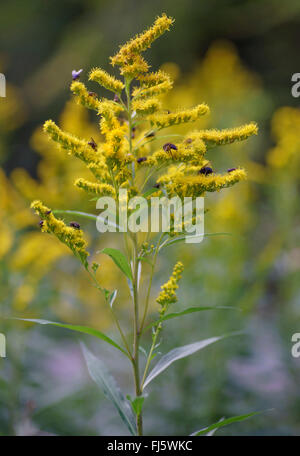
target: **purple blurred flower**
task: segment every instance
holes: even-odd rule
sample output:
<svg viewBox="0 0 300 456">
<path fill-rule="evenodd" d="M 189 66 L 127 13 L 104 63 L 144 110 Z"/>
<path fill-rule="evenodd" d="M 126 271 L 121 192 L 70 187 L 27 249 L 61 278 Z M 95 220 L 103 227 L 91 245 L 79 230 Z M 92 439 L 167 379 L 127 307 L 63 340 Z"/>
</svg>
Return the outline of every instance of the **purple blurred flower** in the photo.
<svg viewBox="0 0 300 456">
<path fill-rule="evenodd" d="M 83 70 L 84 69 L 81 69 L 77 71 L 75 70 L 72 71 L 72 79 L 75 80 L 79 79 L 81 74 Z"/>
</svg>

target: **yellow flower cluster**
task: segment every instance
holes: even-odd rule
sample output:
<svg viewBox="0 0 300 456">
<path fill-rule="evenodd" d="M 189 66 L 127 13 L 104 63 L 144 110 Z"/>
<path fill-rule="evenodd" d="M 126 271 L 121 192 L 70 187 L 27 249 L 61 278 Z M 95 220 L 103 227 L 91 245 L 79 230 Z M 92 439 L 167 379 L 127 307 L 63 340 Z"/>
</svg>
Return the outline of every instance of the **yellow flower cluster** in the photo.
<svg viewBox="0 0 300 456">
<path fill-rule="evenodd" d="M 108 178 L 108 170 L 103 156 L 96 150 L 94 145 L 86 140 L 80 139 L 73 135 L 62 131 L 52 120 L 47 120 L 44 125 L 44 130 L 52 140 L 58 144 L 62 148 L 68 151 L 68 154 L 76 157 L 82 160 L 96 177 L 106 179 Z"/>
<path fill-rule="evenodd" d="M 102 184 L 90 182 L 82 178 L 80 178 L 75 181 L 74 185 L 80 188 L 89 193 L 94 194 L 101 196 L 116 196 L 115 190 L 114 190 L 113 186 L 104 183 Z"/>
<path fill-rule="evenodd" d="M 169 77 L 168 79 L 164 81 L 154 85 L 151 85 L 148 87 L 135 88 L 133 91 L 133 96 L 135 99 L 142 98 L 147 98 L 156 96 L 165 93 L 170 90 L 171 90 L 173 85 L 173 84 Z"/>
<path fill-rule="evenodd" d="M 124 88 L 124 84 L 120 81 L 118 80 L 114 77 L 110 75 L 105 71 L 99 68 L 96 68 L 92 69 L 89 76 L 89 80 L 91 80 L 96 82 L 105 88 L 115 93 L 119 93 L 120 94 Z"/>
<path fill-rule="evenodd" d="M 86 163 L 89 164 L 92 162 L 95 164 L 99 164 L 99 157 L 95 150 L 90 146 L 89 147 L 88 141 L 80 139 L 73 135 L 68 133 L 63 132 L 52 120 L 47 120 L 44 125 L 44 130 L 49 136 L 52 140 L 59 144 L 62 148 L 67 150 L 71 154 L 79 158 Z"/>
<path fill-rule="evenodd" d="M 130 41 L 121 47 L 119 51 L 115 56 L 111 58 L 111 62 L 113 66 L 117 64 L 124 67 L 133 63 L 141 53 L 151 46 L 151 44 L 165 32 L 168 30 L 174 21 L 173 19 L 168 17 L 164 14 L 157 18 L 152 27 L 130 40 Z"/>
<path fill-rule="evenodd" d="M 155 174 L 159 194 L 197 197 L 230 186 L 246 178 L 246 172 L 241 168 L 232 168 L 225 174 L 215 173 L 206 157 L 207 148 L 243 140 L 257 134 L 257 127 L 254 122 L 237 128 L 223 130 L 205 129 L 182 135 L 175 134 L 171 136 L 181 136 L 181 140 L 170 144 L 171 135 L 159 136 L 158 131 L 170 127 L 196 121 L 209 112 L 208 104 L 201 103 L 189 109 L 175 109 L 171 112 L 162 109 L 161 97 L 172 89 L 173 81 L 167 73 L 161 70 L 149 73 L 149 66 L 141 54 L 172 25 L 173 19 L 162 14 L 151 27 L 125 44 L 111 60 L 112 65 L 118 65 L 124 78 L 124 83 L 100 68 L 91 69 L 89 80 L 94 81 L 116 94 L 114 99 L 100 98 L 93 92 L 89 92 L 85 85 L 77 80 L 72 82 L 71 89 L 80 104 L 97 112 L 100 127 L 97 143 L 93 140 L 83 139 L 63 131 L 51 120 L 45 123 L 44 130 L 58 145 L 70 154 L 80 158 L 95 176 L 97 182 L 91 182 L 83 178 L 77 179 L 74 185 L 90 193 L 97 195 L 108 195 L 117 198 L 120 188 L 126 188 L 130 195 L 144 195 L 143 183 Z M 137 81 L 137 87 L 131 87 L 132 77 Z M 165 137 L 165 145 L 160 141 Z M 161 146 L 152 147 L 153 143 Z"/>
<path fill-rule="evenodd" d="M 154 167 L 162 164 L 181 163 L 188 163 L 198 165 L 197 170 L 199 170 L 199 167 L 206 152 L 206 147 L 204 143 L 201 139 L 197 139 L 191 144 L 185 141 L 179 144 L 176 144 L 176 149 L 164 150 L 159 150 L 155 152 L 150 156 L 143 162 L 141 162 L 141 165 L 144 166 Z"/>
<path fill-rule="evenodd" d="M 142 86 L 147 88 L 162 84 L 162 83 L 166 82 L 170 84 L 172 87 L 173 83 L 173 82 L 169 75 L 165 72 L 161 70 L 156 71 L 158 72 L 153 72 L 151 73 L 138 75 L 137 79 L 139 80 L 142 85 Z"/>
<path fill-rule="evenodd" d="M 161 101 L 156 98 L 149 98 L 151 99 L 144 100 L 140 100 L 138 99 L 133 101 L 132 106 L 135 111 L 140 115 L 143 116 L 157 112 L 161 107 Z"/>
<path fill-rule="evenodd" d="M 78 81 L 74 81 L 71 85 L 71 89 L 72 93 L 76 95 L 78 97 L 77 99 L 78 103 L 79 103 L 85 107 L 86 107 L 93 110 L 98 111 L 100 101 L 97 96 L 94 92 L 89 92 L 83 83 L 82 83 Z"/>
<path fill-rule="evenodd" d="M 71 249 L 75 256 L 79 257 L 85 265 L 89 254 L 86 250 L 87 243 L 84 239 L 82 230 L 70 226 L 66 226 L 64 222 L 56 218 L 53 214 L 51 210 L 40 201 L 37 200 L 32 202 L 31 206 L 35 211 L 41 218 L 40 226 L 42 231 L 45 232 L 54 234 L 60 241 L 66 245 Z"/>
<path fill-rule="evenodd" d="M 171 126 L 189 122 L 193 122 L 197 120 L 202 116 L 209 113 L 209 107 L 204 103 L 203 103 L 191 109 L 187 109 L 173 113 L 159 113 L 149 116 L 149 118 L 151 125 L 155 126 L 159 129 L 166 128 Z"/>
<path fill-rule="evenodd" d="M 162 316 L 166 312 L 169 306 L 177 301 L 176 291 L 178 288 L 178 283 L 181 278 L 182 273 L 184 268 L 182 262 L 177 262 L 169 279 L 161 288 L 161 291 L 156 301 L 161 306 L 160 313 Z"/>
<path fill-rule="evenodd" d="M 168 195 L 177 195 L 182 198 L 185 197 L 190 197 L 203 196 L 207 192 L 214 192 L 229 187 L 242 180 L 246 179 L 247 174 L 243 168 L 237 168 L 239 169 L 234 169 L 226 174 L 213 174 L 205 175 L 201 174 L 193 175 L 189 173 L 185 174 L 183 169 L 178 169 L 176 170 L 172 169 L 170 173 L 162 176 L 158 181 L 160 183 L 165 185 Z M 186 171 L 190 171 L 188 167 Z"/>
<path fill-rule="evenodd" d="M 258 133 L 258 127 L 253 121 L 252 123 L 235 128 L 229 129 L 218 130 L 214 129 L 208 130 L 204 130 L 195 133 L 191 135 L 192 140 L 193 139 L 198 137 L 206 142 L 208 146 L 215 145 L 223 145 L 232 143 L 236 141 L 240 141 L 245 140 L 249 137 Z"/>
</svg>

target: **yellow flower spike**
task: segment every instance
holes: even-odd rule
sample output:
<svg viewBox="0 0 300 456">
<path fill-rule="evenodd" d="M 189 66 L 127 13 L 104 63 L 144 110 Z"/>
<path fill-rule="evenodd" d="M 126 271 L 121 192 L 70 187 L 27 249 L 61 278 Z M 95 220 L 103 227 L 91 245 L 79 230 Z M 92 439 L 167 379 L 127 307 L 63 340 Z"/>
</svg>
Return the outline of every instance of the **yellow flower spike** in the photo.
<svg viewBox="0 0 300 456">
<path fill-rule="evenodd" d="M 192 122 L 196 121 L 199 117 L 208 113 L 209 113 L 209 107 L 204 103 L 193 108 L 173 113 L 159 113 L 148 116 L 152 126 L 156 126 L 158 128 L 165 128 L 174 125 L 178 125 L 183 123 Z"/>
<path fill-rule="evenodd" d="M 147 157 L 147 160 L 141 161 L 139 163 L 144 166 L 150 167 L 158 165 L 169 162 L 170 164 L 173 162 L 197 164 L 198 165 L 197 169 L 199 169 L 199 164 L 202 160 L 206 152 L 206 147 L 203 141 L 198 139 L 192 143 L 188 143 L 184 142 L 175 146 L 174 144 L 175 149 L 173 148 L 169 150 L 161 150 L 154 152 L 151 156 Z"/>
<path fill-rule="evenodd" d="M 123 83 L 107 73 L 107 72 L 99 68 L 95 68 L 93 69 L 92 69 L 89 75 L 89 80 L 91 80 L 96 82 L 105 88 L 115 93 L 120 94 L 124 88 L 125 87 Z"/>
<path fill-rule="evenodd" d="M 94 92 L 89 92 L 83 83 L 82 83 L 78 81 L 74 81 L 71 85 L 71 89 L 72 93 L 78 97 L 77 100 L 78 104 L 84 105 L 83 106 L 93 110 L 98 111 L 98 109 L 100 101 L 97 96 Z"/>
<path fill-rule="evenodd" d="M 185 175 L 182 173 L 178 172 L 178 174 L 174 173 L 169 175 L 164 175 L 157 181 L 164 184 L 169 195 L 176 194 L 180 197 L 189 196 L 194 197 L 203 195 L 207 192 L 212 192 L 222 190 L 220 189 L 229 187 L 242 180 L 246 179 L 247 175 L 244 169 L 238 168 L 231 171 L 224 175 L 216 174 L 202 175 L 204 174 L 192 175 Z"/>
<path fill-rule="evenodd" d="M 130 184 L 128 184 L 130 179 L 131 179 L 132 175 L 131 169 L 130 169 L 126 167 L 122 167 L 119 172 L 116 174 L 115 179 L 116 184 L 120 185 L 119 186 L 125 187 Z"/>
<path fill-rule="evenodd" d="M 120 124 L 116 116 L 125 110 L 123 108 L 122 106 L 115 103 L 110 100 L 103 100 L 103 101 L 99 103 L 98 110 L 98 115 L 102 116 L 104 118 L 100 120 L 100 124 L 101 132 L 106 135 L 106 131 L 108 132 L 113 128 L 120 126 Z"/>
<path fill-rule="evenodd" d="M 128 151 L 128 143 L 126 140 L 125 135 L 128 129 L 127 125 L 122 125 L 124 126 L 119 125 L 119 127 L 105 130 L 106 142 L 103 147 L 104 154 L 109 165 L 110 166 L 125 164 L 126 158 L 126 154 Z"/>
<path fill-rule="evenodd" d="M 142 98 L 148 98 L 156 96 L 167 92 L 172 89 L 172 82 L 169 80 L 165 80 L 167 81 L 161 82 L 162 83 L 155 85 L 151 85 L 150 87 L 142 88 L 144 87 L 139 88 L 135 88 L 133 91 L 133 96 L 135 99 Z"/>
<path fill-rule="evenodd" d="M 161 291 L 157 299 L 156 298 L 157 303 L 161 305 L 160 315 L 164 315 L 170 305 L 171 304 L 177 301 L 176 291 L 178 288 L 178 283 L 181 278 L 182 273 L 184 269 L 183 264 L 179 261 L 175 265 L 171 276 L 167 282 L 161 287 Z"/>
<path fill-rule="evenodd" d="M 68 133 L 63 132 L 52 120 L 47 120 L 44 125 L 44 130 L 54 142 L 58 143 L 62 148 L 67 150 L 70 154 L 75 156 L 83 160 L 87 164 L 99 162 L 99 157 L 96 151 L 90 146 L 89 147 L 88 141 L 77 138 L 76 136 Z"/>
<path fill-rule="evenodd" d="M 131 79 L 136 78 L 141 74 L 145 73 L 149 70 L 149 66 L 145 59 L 142 56 L 133 54 L 132 56 L 127 56 L 127 57 L 124 61 L 124 65 L 121 67 L 120 71 L 121 75 L 125 77 L 126 78 L 130 78 Z"/>
<path fill-rule="evenodd" d="M 114 188 L 110 185 L 105 183 L 100 183 L 102 184 L 90 182 L 82 178 L 80 178 L 75 181 L 74 185 L 83 190 L 89 193 L 104 196 L 111 196 L 115 197 L 116 195 Z"/>
<path fill-rule="evenodd" d="M 161 109 L 161 103 L 158 99 L 154 98 L 151 98 L 147 100 L 134 100 L 132 103 L 132 109 L 136 111 L 139 115 L 143 116 L 154 113 Z"/>
<path fill-rule="evenodd" d="M 172 80 L 168 74 L 161 70 L 156 71 L 158 72 L 154 72 L 146 74 L 146 75 L 142 74 L 137 77 L 137 78 L 140 82 L 142 86 L 147 88 L 160 84 L 164 82 L 168 82 L 172 85 L 173 85 L 173 81 Z"/>
<path fill-rule="evenodd" d="M 257 124 L 253 122 L 254 123 L 247 124 L 236 128 L 219 130 L 214 129 L 210 130 L 203 130 L 195 133 L 195 136 L 200 138 L 210 145 L 223 145 L 232 143 L 236 141 L 240 141 L 248 139 L 251 136 L 258 134 L 258 129 Z"/>
<path fill-rule="evenodd" d="M 162 16 L 158 17 L 150 28 L 146 30 L 132 39 L 120 48 L 119 52 L 113 57 L 111 57 L 111 61 L 112 65 L 124 65 L 124 61 L 128 55 L 135 54 L 139 54 L 144 51 L 151 46 L 151 44 L 165 32 L 170 29 L 170 27 L 174 21 L 173 19 L 166 16 L 166 14 L 162 14 Z"/>
<path fill-rule="evenodd" d="M 31 206 L 35 211 L 42 219 L 40 223 L 42 231 L 54 234 L 57 238 L 71 249 L 75 256 L 78 256 L 85 265 L 87 264 L 87 258 L 89 254 L 86 250 L 87 243 L 83 238 L 83 234 L 82 230 L 75 228 L 66 226 L 64 222 L 56 218 L 53 214 L 51 210 L 40 201 L 36 200 L 31 203 Z"/>
</svg>

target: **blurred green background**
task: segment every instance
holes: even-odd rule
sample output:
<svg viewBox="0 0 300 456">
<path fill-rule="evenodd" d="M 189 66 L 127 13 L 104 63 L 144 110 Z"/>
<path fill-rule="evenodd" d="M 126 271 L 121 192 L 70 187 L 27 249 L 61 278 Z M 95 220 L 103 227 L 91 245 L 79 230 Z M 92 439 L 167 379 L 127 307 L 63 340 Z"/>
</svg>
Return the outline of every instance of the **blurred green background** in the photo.
<svg viewBox="0 0 300 456">
<path fill-rule="evenodd" d="M 155 70 L 163 64 L 176 80 L 172 95 L 164 101 L 168 107 L 189 106 L 204 101 L 210 105 L 212 115 L 199 126 L 221 128 L 235 126 L 253 120 L 259 122 L 259 135 L 245 143 L 220 148 L 209 157 L 216 169 L 244 165 L 250 174 L 247 182 L 206 198 L 206 232 L 231 232 L 229 236 L 208 238 L 196 247 L 172 247 L 160 260 L 153 297 L 169 274 L 175 261 L 181 259 L 186 267 L 176 308 L 198 305 L 234 306 L 235 310 L 221 310 L 169 322 L 163 334 L 162 350 L 234 330 L 244 330 L 244 335 L 221 342 L 190 358 L 178 362 L 152 384 L 145 410 L 146 434 L 186 435 L 226 416 L 271 409 L 260 416 L 220 431 L 219 435 L 300 435 L 300 360 L 291 356 L 291 336 L 300 330 L 300 244 L 299 195 L 300 113 L 297 99 L 291 96 L 291 75 L 299 72 L 300 0 L 200 0 L 171 1 L 99 0 L 12 0 L 1 3 L 0 28 L 0 70 L 7 78 L 7 98 L 0 98 L 0 308 L 1 315 L 43 318 L 92 325 L 113 334 L 107 309 L 73 259 L 58 241 L 40 233 L 29 207 L 31 199 L 39 198 L 51 207 L 94 211 L 93 203 L 86 201 L 73 186 L 73 181 L 82 171 L 80 164 L 63 155 L 45 139 L 40 129 L 45 119 L 52 118 L 68 131 L 87 137 L 97 134 L 95 120 L 71 101 L 69 90 L 71 69 L 84 68 L 84 81 L 90 68 L 97 65 L 110 71 L 109 59 L 122 43 L 151 24 L 156 15 L 165 12 L 177 19 L 172 31 L 155 43 L 146 55 Z M 1 320 L 0 331 L 7 336 L 7 358 L 0 360 L 0 435 L 114 435 L 127 433 L 113 409 L 87 375 L 76 336 L 63 330 L 32 326 Z M 86 342 L 107 362 L 124 389 L 131 393 L 130 369 L 110 348 L 86 338 Z M 116 271 L 110 260 L 101 260 L 101 279 L 109 288 L 116 282 Z M 93 243 L 98 247 L 119 242 L 114 238 L 97 239 L 94 225 L 85 224 Z M 128 304 L 125 292 L 120 311 L 126 320 Z"/>
</svg>

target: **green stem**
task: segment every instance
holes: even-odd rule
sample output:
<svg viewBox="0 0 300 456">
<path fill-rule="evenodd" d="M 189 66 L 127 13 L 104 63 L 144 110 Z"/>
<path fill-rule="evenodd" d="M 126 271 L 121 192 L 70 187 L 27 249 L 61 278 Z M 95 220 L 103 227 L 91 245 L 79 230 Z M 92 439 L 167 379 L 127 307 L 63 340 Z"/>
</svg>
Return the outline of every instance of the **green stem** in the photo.
<svg viewBox="0 0 300 456">
<path fill-rule="evenodd" d="M 132 362 L 134 376 L 136 397 L 141 396 L 139 362 L 139 340 L 140 336 L 139 329 L 139 313 L 138 290 L 138 268 L 139 264 L 138 255 L 137 234 L 132 235 L 133 245 L 133 284 L 132 282 L 133 290 L 134 318 L 134 336 Z M 133 154 L 132 137 L 132 119 L 131 102 L 130 85 L 131 81 L 128 77 L 125 81 L 125 88 L 127 99 L 127 106 L 129 129 L 129 150 L 130 154 Z M 143 426 L 142 411 L 136 418 L 137 433 L 139 436 L 143 435 Z M 132 165 L 132 185 L 134 185 L 135 175 L 135 164 L 133 160 Z"/>
<path fill-rule="evenodd" d="M 137 238 L 136 233 L 133 237 L 134 248 L 133 265 L 133 292 L 134 314 L 134 332 L 133 355 L 133 368 L 135 384 L 135 391 L 138 398 L 142 393 L 140 383 L 139 358 L 139 341 L 140 337 L 139 324 L 139 313 L 138 290 L 138 269 L 139 265 L 138 254 Z M 139 436 L 143 435 L 143 428 L 142 411 L 137 417 L 137 432 Z"/>
<path fill-rule="evenodd" d="M 162 233 L 157 243 L 151 267 L 148 289 L 147 291 L 145 307 L 143 316 L 142 321 L 140 327 L 140 333 L 142 333 L 144 327 L 145 321 L 148 311 L 149 303 L 150 299 L 150 295 L 152 284 L 155 266 L 156 266 L 157 257 L 159 250 L 160 243 L 164 235 L 164 233 Z"/>
<path fill-rule="evenodd" d="M 154 334 L 152 344 L 148 355 L 144 372 L 141 384 L 141 389 L 143 392 L 143 386 L 145 382 L 146 378 L 152 359 L 152 355 L 156 345 L 157 339 L 158 336 L 161 330 L 162 324 L 161 326 L 161 322 L 157 327 Z"/>
<path fill-rule="evenodd" d="M 133 151 L 132 142 L 132 117 L 131 102 L 130 87 L 131 79 L 126 78 L 128 79 L 125 79 L 125 89 L 127 100 L 127 110 L 128 116 L 129 132 L 128 136 L 129 146 L 129 151 L 132 155 Z M 133 160 L 132 165 L 132 185 L 133 185 L 135 177 L 135 165 Z"/>
<path fill-rule="evenodd" d="M 127 349 L 129 359 L 132 361 L 133 357 L 131 352 L 126 338 L 118 320 L 118 319 L 110 305 L 109 304 L 109 308 L 113 318 L 118 330 L 125 347 L 126 351 Z M 90 271 L 88 268 L 85 268 L 95 284 L 96 288 L 103 293 L 104 291 L 103 289 L 98 282 L 95 276 Z"/>
</svg>

